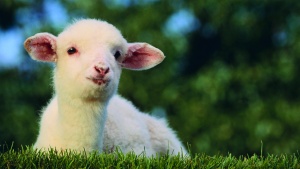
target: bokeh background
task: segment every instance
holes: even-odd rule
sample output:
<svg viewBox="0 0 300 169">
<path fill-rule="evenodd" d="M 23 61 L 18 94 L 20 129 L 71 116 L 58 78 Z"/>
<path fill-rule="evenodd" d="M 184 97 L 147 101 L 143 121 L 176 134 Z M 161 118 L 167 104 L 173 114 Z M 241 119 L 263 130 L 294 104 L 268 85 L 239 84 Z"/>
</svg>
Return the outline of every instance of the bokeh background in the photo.
<svg viewBox="0 0 300 169">
<path fill-rule="evenodd" d="M 192 153 L 205 153 L 209 155 L 233 153 L 233 155 L 262 154 L 297 153 L 300 147 L 300 80 L 297 76 L 300 72 L 300 2 L 296 0 L 285 1 L 281 0 L 264 1 L 258 0 L 211 0 L 207 1 L 195 0 L 106 0 L 99 1 L 62 0 L 0 0 L 0 150 L 4 151 L 13 144 L 16 149 L 23 145 L 33 145 L 38 131 L 38 119 L 40 111 L 50 98 L 52 93 L 51 80 L 51 70 L 53 65 L 33 62 L 23 48 L 23 42 L 26 38 L 39 32 L 50 32 L 56 35 L 69 23 L 75 18 L 101 18 L 117 26 L 129 42 L 140 41 L 145 41 L 161 49 L 167 57 L 163 63 L 150 70 L 137 72 L 124 70 L 119 89 L 119 93 L 132 101 L 142 110 L 158 116 L 165 116 L 168 120 L 171 127 L 176 130 L 183 142 L 189 144 Z"/>
</svg>

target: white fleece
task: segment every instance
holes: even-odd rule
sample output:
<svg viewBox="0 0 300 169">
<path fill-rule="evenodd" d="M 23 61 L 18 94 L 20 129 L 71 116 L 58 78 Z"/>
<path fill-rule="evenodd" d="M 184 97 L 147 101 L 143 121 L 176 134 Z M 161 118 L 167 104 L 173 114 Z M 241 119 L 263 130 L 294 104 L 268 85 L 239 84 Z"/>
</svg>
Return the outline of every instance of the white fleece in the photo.
<svg viewBox="0 0 300 169">
<path fill-rule="evenodd" d="M 112 25 L 104 21 L 93 19 L 81 19 L 73 23 L 57 36 L 47 33 L 39 33 L 27 39 L 24 44 L 25 48 L 32 58 L 32 59 L 44 62 L 53 62 L 55 66 L 53 73 L 54 94 L 47 106 L 43 109 L 41 117 L 39 134 L 34 148 L 46 150 L 51 147 L 60 150 L 70 149 L 78 151 L 104 151 L 109 152 L 114 151 L 117 147 L 125 153 L 133 151 L 137 154 L 146 153 L 147 156 L 170 153 L 174 155 L 180 152 L 187 153 L 174 132 L 168 126 L 165 121 L 140 112 L 133 104 L 117 94 L 116 95 L 122 68 L 134 70 L 143 70 L 151 68 L 160 63 L 165 57 L 160 50 L 146 43 L 129 43 L 124 39 L 119 30 Z"/>
</svg>

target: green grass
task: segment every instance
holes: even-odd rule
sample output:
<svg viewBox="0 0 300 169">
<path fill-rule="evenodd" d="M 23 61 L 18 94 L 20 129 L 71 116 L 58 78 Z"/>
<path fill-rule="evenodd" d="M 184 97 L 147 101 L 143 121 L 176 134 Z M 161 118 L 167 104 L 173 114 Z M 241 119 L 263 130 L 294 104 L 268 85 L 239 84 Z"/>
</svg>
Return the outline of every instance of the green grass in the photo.
<svg viewBox="0 0 300 169">
<path fill-rule="evenodd" d="M 241 156 L 239 157 L 235 157 L 230 154 L 226 156 L 217 155 L 213 156 L 209 156 L 204 154 L 196 154 L 190 158 L 179 156 L 165 156 L 148 158 L 142 155 L 127 154 L 125 155 L 119 152 L 108 154 L 101 154 L 93 153 L 88 155 L 84 153 L 80 154 L 69 151 L 62 153 L 58 153 L 57 151 L 53 150 L 48 153 L 39 152 L 27 147 L 20 150 L 19 151 L 11 150 L 4 153 L 0 153 L 0 168 L 67 168 L 131 168 L 139 168 L 144 169 L 151 168 L 155 169 L 160 168 L 168 169 L 169 168 L 239 168 L 300 168 L 300 154 L 288 155 L 269 155 L 265 157 L 255 155 L 246 157 Z"/>
</svg>

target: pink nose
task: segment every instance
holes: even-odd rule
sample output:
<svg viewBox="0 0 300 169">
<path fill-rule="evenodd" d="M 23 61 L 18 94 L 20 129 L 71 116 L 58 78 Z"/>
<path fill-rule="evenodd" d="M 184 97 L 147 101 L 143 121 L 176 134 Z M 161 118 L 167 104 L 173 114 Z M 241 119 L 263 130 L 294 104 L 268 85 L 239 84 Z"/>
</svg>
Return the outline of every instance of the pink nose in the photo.
<svg viewBox="0 0 300 169">
<path fill-rule="evenodd" d="M 102 76 L 106 75 L 109 71 L 109 67 L 99 66 L 94 66 L 94 69 Z"/>
</svg>

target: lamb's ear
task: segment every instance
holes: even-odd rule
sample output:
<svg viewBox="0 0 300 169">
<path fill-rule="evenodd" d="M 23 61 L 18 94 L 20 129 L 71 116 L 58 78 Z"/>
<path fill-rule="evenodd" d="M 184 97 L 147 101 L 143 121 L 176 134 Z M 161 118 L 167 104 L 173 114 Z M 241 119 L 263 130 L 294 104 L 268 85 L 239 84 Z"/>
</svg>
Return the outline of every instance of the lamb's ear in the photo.
<svg viewBox="0 0 300 169">
<path fill-rule="evenodd" d="M 25 48 L 27 52 L 28 52 L 32 59 L 45 62 L 56 62 L 57 57 L 56 52 L 56 36 L 53 35 L 48 33 L 39 33 L 33 36 L 32 36 L 25 40 L 24 45 Z"/>
<path fill-rule="evenodd" d="M 142 70 L 149 69 L 153 67 L 162 62 L 165 57 L 162 51 L 146 43 L 128 43 L 128 50 L 126 55 L 124 59 L 121 64 L 122 67 L 127 69 L 136 70 Z"/>
</svg>

